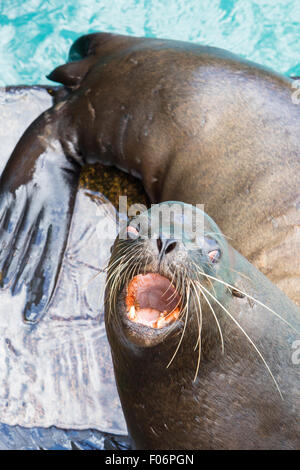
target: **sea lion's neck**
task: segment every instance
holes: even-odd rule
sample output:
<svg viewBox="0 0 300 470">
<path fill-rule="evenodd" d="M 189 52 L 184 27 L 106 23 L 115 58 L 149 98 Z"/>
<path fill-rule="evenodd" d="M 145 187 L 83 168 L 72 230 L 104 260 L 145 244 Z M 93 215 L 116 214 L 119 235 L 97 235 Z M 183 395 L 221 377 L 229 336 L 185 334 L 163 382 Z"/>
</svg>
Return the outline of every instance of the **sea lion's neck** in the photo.
<svg viewBox="0 0 300 470">
<path fill-rule="evenodd" d="M 146 444 L 147 448 L 162 448 L 167 439 L 171 449 L 186 445 L 186 438 L 183 425 L 181 434 L 178 422 L 188 419 L 189 410 L 184 408 L 182 401 L 183 393 L 187 396 L 194 396 L 200 399 L 200 395 L 206 394 L 205 384 L 209 379 L 210 374 L 224 359 L 222 352 L 220 337 L 217 324 L 211 318 L 211 314 L 204 306 L 203 313 L 203 326 L 200 346 L 199 341 L 199 326 L 196 317 L 186 327 L 185 332 L 183 327 L 177 334 L 152 348 L 138 348 L 127 346 L 120 340 L 120 331 L 109 327 L 108 332 L 109 341 L 113 345 L 112 350 L 115 375 L 123 410 L 134 447 L 141 448 Z M 224 336 L 228 326 L 220 319 Z M 201 347 L 201 361 L 199 364 L 199 347 Z M 216 306 L 215 311 L 220 318 L 221 314 Z M 172 443 L 173 428 L 176 442 Z M 170 429 L 163 429 L 164 422 Z M 165 434 L 169 435 L 161 441 L 161 437 Z M 191 429 L 196 432 L 193 423 Z M 145 428 L 149 434 L 145 437 Z M 196 434 L 190 439 L 197 439 Z"/>
</svg>

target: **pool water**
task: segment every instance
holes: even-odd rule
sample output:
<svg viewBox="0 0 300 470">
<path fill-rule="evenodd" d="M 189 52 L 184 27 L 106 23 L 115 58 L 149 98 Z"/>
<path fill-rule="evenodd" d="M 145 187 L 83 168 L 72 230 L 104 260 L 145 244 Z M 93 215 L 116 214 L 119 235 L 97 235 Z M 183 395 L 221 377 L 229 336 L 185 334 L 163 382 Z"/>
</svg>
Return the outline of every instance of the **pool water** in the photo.
<svg viewBox="0 0 300 470">
<path fill-rule="evenodd" d="M 221 47 L 285 74 L 300 75 L 300 2 L 296 0 L 132 0 L 66 0 L 7 0 L 0 0 L 0 62 L 1 68 L 0 85 L 49 83 L 45 76 L 55 67 L 66 61 L 70 45 L 80 35 L 96 31 L 106 31 L 124 34 L 177 39 Z"/>
<path fill-rule="evenodd" d="M 1 69 L 0 86 L 22 84 L 45 84 L 50 83 L 46 78 L 53 68 L 67 60 L 69 48 L 74 40 L 82 34 L 98 31 L 105 31 L 139 36 L 158 37 L 185 40 L 224 48 L 251 60 L 270 67 L 279 72 L 289 75 L 300 75 L 299 45 L 300 41 L 300 2 L 296 0 L 155 0 L 66 0 L 0 0 L 0 63 Z M 0 424 L 0 448 L 59 448 L 70 449 L 76 443 L 78 448 L 104 448 L 104 435 L 95 431 L 65 431 L 54 428 L 46 429 L 40 428 L 28 429 Z"/>
</svg>

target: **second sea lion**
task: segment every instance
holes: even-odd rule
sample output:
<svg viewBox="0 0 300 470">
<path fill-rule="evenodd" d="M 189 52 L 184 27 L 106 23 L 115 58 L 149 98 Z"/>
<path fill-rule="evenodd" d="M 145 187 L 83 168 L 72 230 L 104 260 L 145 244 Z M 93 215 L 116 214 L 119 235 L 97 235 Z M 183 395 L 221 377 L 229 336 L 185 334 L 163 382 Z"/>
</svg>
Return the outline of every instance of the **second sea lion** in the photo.
<svg viewBox="0 0 300 470">
<path fill-rule="evenodd" d="M 108 273 L 106 292 L 106 328 L 111 347 L 117 385 L 133 448 L 141 449 L 298 449 L 300 442 L 299 411 L 300 400 L 299 387 L 299 366 L 293 359 L 294 341 L 299 340 L 299 309 L 263 275 L 228 244 L 217 227 L 207 215 L 203 214 L 204 220 L 202 236 L 195 237 L 185 230 L 180 238 L 170 238 L 166 217 L 151 238 L 147 238 L 141 224 L 128 227 L 128 239 L 118 238 L 113 248 Z M 179 208 L 179 225 L 185 219 L 189 206 L 176 203 Z M 143 214 L 143 220 L 158 219 L 155 207 Z M 157 209 L 162 209 L 171 203 L 161 203 Z"/>
<path fill-rule="evenodd" d="M 295 91 L 293 80 L 223 50 L 185 42 L 150 38 L 139 38 L 103 33 L 79 37 L 70 50 L 70 63 L 57 68 L 49 77 L 73 89 L 73 94 L 64 114 L 62 135 L 71 142 L 74 151 L 116 166 L 141 177 L 151 201 L 155 203 L 167 200 L 178 200 L 193 204 L 205 203 L 205 211 L 215 220 L 234 247 L 300 305 L 300 260 L 299 256 L 300 196 L 299 188 L 300 166 L 300 106 L 293 98 Z"/>
<path fill-rule="evenodd" d="M 293 103 L 291 80 L 222 50 L 178 41 L 129 37 L 102 33 L 81 37 L 71 48 L 71 58 L 76 60 L 58 68 L 49 77 L 68 86 L 68 92 L 52 108 L 41 115 L 27 130 L 15 148 L 0 180 L 0 241 L 2 246 L 0 256 L 1 284 L 18 291 L 21 285 L 27 285 L 27 300 L 24 314 L 27 321 L 35 322 L 47 308 L 57 281 L 72 215 L 80 167 L 86 163 L 100 162 L 116 166 L 141 178 L 151 201 L 178 200 L 189 203 L 205 203 L 205 211 L 216 220 L 225 235 L 231 238 L 233 246 L 261 269 L 297 303 L 300 297 L 298 242 L 299 236 L 300 107 Z M 29 256 L 36 261 L 28 269 L 26 261 Z M 34 236 L 38 243 L 31 243 Z"/>
</svg>

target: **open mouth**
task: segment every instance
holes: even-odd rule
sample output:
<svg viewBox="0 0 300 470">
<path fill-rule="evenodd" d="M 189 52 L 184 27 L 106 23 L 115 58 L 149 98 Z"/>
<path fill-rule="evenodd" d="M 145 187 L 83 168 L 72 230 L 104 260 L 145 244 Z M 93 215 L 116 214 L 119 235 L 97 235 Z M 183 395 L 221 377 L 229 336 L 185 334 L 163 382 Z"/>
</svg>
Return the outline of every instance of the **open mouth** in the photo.
<svg viewBox="0 0 300 470">
<path fill-rule="evenodd" d="M 129 284 L 127 290 L 126 302 L 127 314 L 128 319 L 133 322 L 142 324 L 152 328 L 161 328 L 170 324 L 177 320 L 179 316 L 181 307 L 181 298 L 175 288 L 168 279 L 157 273 L 150 273 L 143 275 L 139 274 L 132 279 Z"/>
</svg>

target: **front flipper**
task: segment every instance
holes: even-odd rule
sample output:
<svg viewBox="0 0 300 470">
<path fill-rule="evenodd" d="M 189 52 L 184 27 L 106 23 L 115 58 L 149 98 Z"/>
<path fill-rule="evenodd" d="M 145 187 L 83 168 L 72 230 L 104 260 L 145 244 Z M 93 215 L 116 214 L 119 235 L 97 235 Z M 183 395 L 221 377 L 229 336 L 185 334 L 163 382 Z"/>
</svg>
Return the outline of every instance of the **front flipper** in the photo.
<svg viewBox="0 0 300 470">
<path fill-rule="evenodd" d="M 65 156 L 57 135 L 57 123 L 55 113 L 50 110 L 41 115 L 26 131 L 15 148 L 1 177 L 0 184 L 0 288 L 10 290 L 12 295 L 24 295 L 24 303 L 23 312 L 25 321 L 34 323 L 43 315 L 51 299 L 58 276 L 67 240 L 79 175 L 79 166 Z"/>
</svg>

